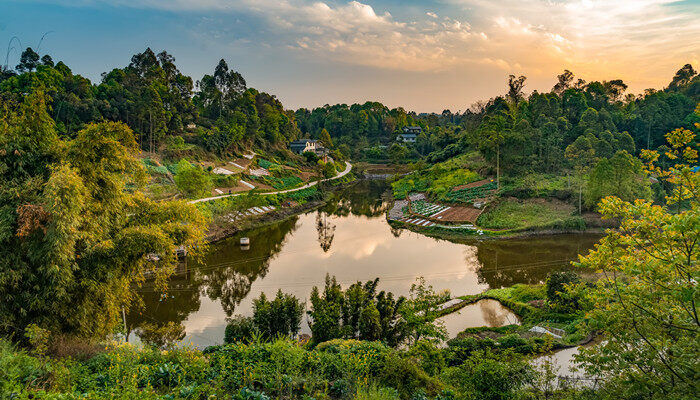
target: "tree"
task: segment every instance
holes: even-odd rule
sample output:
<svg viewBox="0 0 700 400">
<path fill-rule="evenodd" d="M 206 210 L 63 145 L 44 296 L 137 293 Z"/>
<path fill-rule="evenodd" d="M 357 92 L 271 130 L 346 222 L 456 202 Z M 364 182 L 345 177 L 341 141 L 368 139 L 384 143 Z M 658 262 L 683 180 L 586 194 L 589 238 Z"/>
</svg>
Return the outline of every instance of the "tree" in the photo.
<svg viewBox="0 0 700 400">
<path fill-rule="evenodd" d="M 35 324 L 56 333 L 102 338 L 120 323 L 122 307 L 129 308 L 136 296 L 134 289 L 143 281 L 145 272 L 154 272 L 157 287 L 163 290 L 176 262 L 175 249 L 182 245 L 193 255 L 205 248 L 203 240 L 206 221 L 194 206 L 181 202 L 157 203 L 146 198 L 139 189 L 144 179 L 144 170 L 135 157 L 138 148 L 132 131 L 122 123 L 104 123 L 88 125 L 71 140 L 59 138 L 52 120 L 48 115 L 43 94 L 36 92 L 25 97 L 22 104 L 5 104 L 0 109 L 0 213 L 0 322 L 1 334 L 20 338 L 26 325 Z M 129 184 L 136 190 L 126 190 Z"/>
<path fill-rule="evenodd" d="M 447 333 L 442 323 L 436 320 L 437 315 L 440 305 L 451 298 L 448 291 L 436 292 L 431 285 L 428 285 L 423 277 L 419 277 L 411 287 L 408 298 L 403 304 L 400 312 L 406 322 L 406 328 L 412 343 L 416 343 L 420 340 L 440 340 L 447 338 Z"/>
<path fill-rule="evenodd" d="M 286 337 L 295 337 L 299 331 L 302 317 L 304 309 L 304 305 L 294 296 L 289 294 L 285 294 L 279 289 L 273 301 L 268 301 L 264 293 L 261 293 L 260 298 L 253 300 L 253 322 L 257 330 L 264 338 L 271 339 L 281 336 Z"/>
<path fill-rule="evenodd" d="M 332 148 L 333 147 L 333 143 L 329 133 L 324 127 L 321 131 L 319 140 L 324 146 L 328 148 Z"/>
<path fill-rule="evenodd" d="M 522 76 L 517 77 L 514 75 L 509 75 L 508 84 L 508 91 L 505 97 L 513 104 L 517 104 L 523 97 L 523 93 L 522 91 L 525 85 L 526 77 Z"/>
<path fill-rule="evenodd" d="M 609 159 L 604 158 L 599 160 L 597 164 L 592 169 L 589 175 L 585 193 L 585 203 L 587 207 L 593 207 L 604 197 L 615 195 L 620 198 L 626 201 L 633 201 L 636 199 L 650 200 L 652 194 L 649 181 L 643 172 L 643 165 L 641 161 L 635 158 L 622 149 Z"/>
<path fill-rule="evenodd" d="M 497 187 L 500 191 L 500 180 L 501 170 L 500 166 L 501 154 L 501 146 L 505 141 L 505 134 L 508 129 L 505 115 L 499 114 L 492 117 L 482 125 L 482 134 L 485 139 L 482 146 L 495 150 L 496 166 L 496 175 Z"/>
<path fill-rule="evenodd" d="M 47 54 L 41 57 L 41 61 L 42 65 L 48 66 L 50 67 L 54 67 L 54 63 L 52 57 L 49 55 Z"/>
<path fill-rule="evenodd" d="M 677 90 L 689 84 L 692 80 L 697 74 L 697 71 L 693 68 L 691 64 L 685 64 L 682 68 L 677 71 L 672 80 L 669 84 L 668 90 Z"/>
<path fill-rule="evenodd" d="M 574 142 L 566 148 L 565 155 L 567 159 L 573 166 L 576 174 L 579 188 L 579 195 L 578 206 L 579 214 L 582 214 L 582 198 L 583 188 L 585 181 L 585 177 L 592 164 L 595 162 L 595 152 L 589 138 L 585 136 L 579 136 Z"/>
<path fill-rule="evenodd" d="M 405 146 L 401 145 L 397 143 L 393 143 L 388 150 L 391 161 L 395 164 L 398 164 L 404 161 L 408 157 L 409 153 L 409 149 Z"/>
<path fill-rule="evenodd" d="M 200 197 L 208 194 L 213 186 L 212 178 L 200 166 L 194 166 L 185 160 L 183 159 L 177 164 L 177 172 L 174 178 L 176 184 L 179 190 L 188 197 Z"/>
<path fill-rule="evenodd" d="M 39 64 L 39 55 L 29 46 L 21 55 L 19 64 L 15 68 L 20 72 L 31 72 L 36 69 Z"/>
<path fill-rule="evenodd" d="M 344 292 L 334 278 L 327 276 L 324 290 L 322 295 L 317 287 L 313 288 L 311 296 L 311 310 L 307 312 L 310 318 L 309 323 L 313 334 L 312 339 L 316 344 L 332 339 L 341 338 L 365 340 L 380 340 L 391 346 L 402 344 L 406 337 L 406 324 L 400 310 L 405 300 L 402 296 L 395 300 L 393 294 L 382 291 L 377 294 L 378 278 L 372 281 L 353 283 Z"/>
<path fill-rule="evenodd" d="M 699 389 L 696 372 L 700 369 L 700 322 L 698 310 L 700 295 L 697 285 L 700 275 L 700 241 L 700 174 L 691 168 L 697 161 L 695 134 L 688 129 L 678 129 L 666 135 L 672 150 L 667 154 L 676 164 L 668 169 L 661 169 L 656 164 L 660 155 L 656 151 L 643 150 L 642 155 L 648 161 L 647 170 L 674 186 L 664 206 L 657 206 L 643 200 L 628 202 L 616 197 L 607 197 L 600 202 L 600 211 L 607 217 L 620 218 L 620 229 L 610 230 L 590 254 L 581 258 L 580 266 L 603 272 L 603 277 L 589 294 L 595 306 L 588 316 L 592 328 L 601 331 L 605 339 L 600 345 L 583 350 L 581 360 L 589 373 L 603 376 L 608 382 L 605 389 L 614 396 L 679 399 L 696 397 Z"/>
<path fill-rule="evenodd" d="M 555 271 L 548 275 L 546 282 L 546 293 L 548 302 L 556 309 L 562 309 L 567 311 L 576 310 L 580 307 L 579 306 L 577 299 L 569 295 L 570 287 L 578 284 L 581 280 L 578 274 L 572 271 Z"/>
<path fill-rule="evenodd" d="M 563 92 L 571 87 L 574 78 L 574 74 L 568 70 L 564 70 L 564 72 L 557 76 L 558 81 L 553 88 L 552 92 L 560 96 Z"/>
</svg>

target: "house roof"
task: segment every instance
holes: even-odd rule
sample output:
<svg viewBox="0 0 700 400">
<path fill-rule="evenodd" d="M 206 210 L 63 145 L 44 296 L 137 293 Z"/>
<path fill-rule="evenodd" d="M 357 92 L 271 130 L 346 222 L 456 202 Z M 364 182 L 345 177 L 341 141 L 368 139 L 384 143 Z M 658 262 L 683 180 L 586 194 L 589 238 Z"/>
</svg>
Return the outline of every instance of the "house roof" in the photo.
<svg viewBox="0 0 700 400">
<path fill-rule="evenodd" d="M 318 141 L 311 139 L 300 139 L 292 142 L 290 142 L 290 145 L 302 146 L 306 146 L 307 143 L 314 143 Z"/>
<path fill-rule="evenodd" d="M 418 136 L 414 133 L 400 133 L 399 136 L 403 138 L 415 138 Z"/>
</svg>

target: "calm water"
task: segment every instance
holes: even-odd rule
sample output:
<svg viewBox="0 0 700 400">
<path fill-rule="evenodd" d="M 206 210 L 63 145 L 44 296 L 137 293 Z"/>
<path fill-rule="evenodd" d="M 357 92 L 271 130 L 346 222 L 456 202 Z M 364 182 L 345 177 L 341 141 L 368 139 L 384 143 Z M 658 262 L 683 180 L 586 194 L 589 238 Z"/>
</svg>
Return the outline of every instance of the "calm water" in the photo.
<svg viewBox="0 0 700 400">
<path fill-rule="evenodd" d="M 595 235 L 563 235 L 513 240 L 491 240 L 458 243 L 430 238 L 405 230 L 392 228 L 386 221 L 385 212 L 391 204 L 381 199 L 388 186 L 384 181 L 362 181 L 340 193 L 323 209 L 250 231 L 213 245 L 210 253 L 200 266 L 191 262 L 172 279 L 166 298 L 146 284 L 141 291 L 145 306 L 143 310 L 133 310 L 127 317 L 128 328 L 134 332 L 145 322 L 161 324 L 171 321 L 181 325 L 186 333 L 185 343 L 202 346 L 222 343 L 227 318 L 236 315 L 251 315 L 252 300 L 264 292 L 272 297 L 279 289 L 307 300 L 313 286 L 322 285 L 326 274 L 334 275 L 344 285 L 380 277 L 380 289 L 404 296 L 417 277 L 422 276 L 436 289 L 449 289 L 454 296 L 479 293 L 489 288 L 505 287 L 518 283 L 541 283 L 552 270 L 569 268 L 568 261 L 587 251 L 600 237 Z M 481 302 L 463 310 L 461 314 L 450 318 L 450 332 L 455 333 L 469 326 L 509 324 L 514 316 L 498 305 Z M 241 236 L 250 237 L 250 249 L 242 249 L 238 242 Z M 309 332 L 305 320 L 301 331 Z"/>
</svg>

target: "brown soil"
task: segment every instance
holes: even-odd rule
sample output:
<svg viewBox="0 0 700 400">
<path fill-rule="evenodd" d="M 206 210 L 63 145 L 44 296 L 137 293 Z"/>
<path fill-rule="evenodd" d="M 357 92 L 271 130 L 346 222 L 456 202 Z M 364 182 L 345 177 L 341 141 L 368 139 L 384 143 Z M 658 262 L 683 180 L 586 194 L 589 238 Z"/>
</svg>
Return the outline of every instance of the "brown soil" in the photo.
<svg viewBox="0 0 700 400">
<path fill-rule="evenodd" d="M 248 167 L 253 161 L 246 158 L 238 158 L 234 160 L 231 161 L 247 169 Z"/>
<path fill-rule="evenodd" d="M 475 223 L 477 219 L 484 210 L 468 207 L 451 207 L 451 208 L 435 216 L 430 218 L 432 220 L 446 222 L 464 222 Z"/>
<path fill-rule="evenodd" d="M 455 191 L 470 188 L 482 186 L 491 182 L 492 182 L 492 179 L 484 179 L 484 180 L 473 182 L 468 184 L 456 186 L 451 190 Z"/>
</svg>

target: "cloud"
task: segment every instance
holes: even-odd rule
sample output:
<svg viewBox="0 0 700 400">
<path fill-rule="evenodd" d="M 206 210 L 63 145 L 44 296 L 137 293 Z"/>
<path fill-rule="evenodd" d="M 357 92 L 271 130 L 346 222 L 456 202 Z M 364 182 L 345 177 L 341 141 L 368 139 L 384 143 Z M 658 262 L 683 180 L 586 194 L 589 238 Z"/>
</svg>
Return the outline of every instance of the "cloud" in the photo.
<svg viewBox="0 0 700 400">
<path fill-rule="evenodd" d="M 639 81 L 658 79 L 660 73 L 669 74 L 669 70 L 700 57 L 700 26 L 697 22 L 700 6 L 689 1 L 665 0 L 507 0 L 496 2 L 489 0 L 447 0 L 440 12 L 432 10 L 397 19 L 389 11 L 358 1 L 343 3 L 309 0 L 110 0 L 78 0 L 70 5 L 89 6 L 104 5 L 164 10 L 170 12 L 203 15 L 194 35 L 204 41 L 208 37 L 238 43 L 246 40 L 253 44 L 293 52 L 300 58 L 394 70 L 426 72 L 454 71 L 466 66 L 485 65 L 515 73 L 525 73 L 531 76 L 551 76 L 565 67 L 590 76 L 629 74 Z"/>
</svg>

